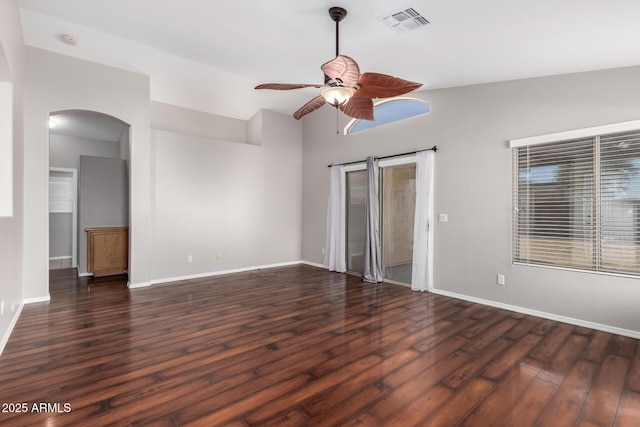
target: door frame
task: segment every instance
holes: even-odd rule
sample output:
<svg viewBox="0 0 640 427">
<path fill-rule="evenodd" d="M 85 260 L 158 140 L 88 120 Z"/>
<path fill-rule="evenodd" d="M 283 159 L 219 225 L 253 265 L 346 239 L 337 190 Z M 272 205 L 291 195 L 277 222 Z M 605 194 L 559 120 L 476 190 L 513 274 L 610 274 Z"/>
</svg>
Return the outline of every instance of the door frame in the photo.
<svg viewBox="0 0 640 427">
<path fill-rule="evenodd" d="M 73 195 L 72 212 L 72 268 L 77 268 L 78 262 L 77 250 L 78 240 L 78 233 L 77 226 L 78 228 L 77 207 L 77 196 L 78 191 L 77 182 L 77 169 L 56 167 L 49 167 L 49 176 L 51 176 L 51 172 L 59 173 L 63 174 L 70 175 L 72 179 L 72 193 Z"/>
<path fill-rule="evenodd" d="M 343 175 L 341 180 L 342 184 L 342 198 L 341 202 L 343 219 L 347 222 L 346 177 L 347 172 L 366 170 L 366 162 L 359 162 L 359 163 L 348 165 L 343 167 L 342 170 Z M 382 169 L 387 167 L 414 164 L 418 163 L 415 153 L 405 156 L 378 160 L 378 167 Z M 412 286 L 409 284 L 389 279 L 383 277 L 383 281 L 404 286 Z M 349 273 L 356 274 L 360 274 L 359 272 L 347 271 Z M 347 245 L 348 236 L 345 236 L 345 245 Z M 345 225 L 345 233 L 349 233 L 347 228 Z M 345 256 L 347 256 L 347 248 L 345 248 Z M 384 264 L 384 259 L 382 261 Z"/>
</svg>

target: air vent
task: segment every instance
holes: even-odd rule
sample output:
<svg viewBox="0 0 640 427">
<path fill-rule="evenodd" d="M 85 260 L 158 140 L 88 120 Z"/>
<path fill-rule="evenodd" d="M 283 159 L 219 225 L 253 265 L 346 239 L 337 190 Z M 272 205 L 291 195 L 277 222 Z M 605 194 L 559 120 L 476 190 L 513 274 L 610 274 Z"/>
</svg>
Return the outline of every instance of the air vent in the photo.
<svg viewBox="0 0 640 427">
<path fill-rule="evenodd" d="M 420 11 L 416 7 L 411 6 L 383 15 L 380 19 L 389 27 L 399 32 L 402 32 L 416 29 L 430 24 L 430 20 Z"/>
</svg>

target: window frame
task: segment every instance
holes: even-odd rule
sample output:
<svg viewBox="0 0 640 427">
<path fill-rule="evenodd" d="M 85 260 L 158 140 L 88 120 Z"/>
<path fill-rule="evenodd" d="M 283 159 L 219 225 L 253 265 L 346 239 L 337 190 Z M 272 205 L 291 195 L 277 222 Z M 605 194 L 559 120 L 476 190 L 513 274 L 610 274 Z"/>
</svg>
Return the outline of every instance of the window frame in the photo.
<svg viewBox="0 0 640 427">
<path fill-rule="evenodd" d="M 510 140 L 509 147 L 512 151 L 512 201 L 511 252 L 512 264 L 540 268 L 571 271 L 594 274 L 639 279 L 640 273 L 629 273 L 601 270 L 600 261 L 595 263 L 593 268 L 585 268 L 539 263 L 516 259 L 516 246 L 518 239 L 518 224 L 517 220 L 518 198 L 518 179 L 520 170 L 518 162 L 518 148 L 550 143 L 560 144 L 586 138 L 594 138 L 594 148 L 598 147 L 596 156 L 597 160 L 593 166 L 593 173 L 598 177 L 593 184 L 599 187 L 594 189 L 594 195 L 592 201 L 595 205 L 599 216 L 600 213 L 601 192 L 599 178 L 601 166 L 600 155 L 600 146 L 599 142 L 600 136 L 606 136 L 612 134 L 636 131 L 640 131 L 640 120 L 628 121 L 542 135 Z M 600 228 L 595 226 L 597 234 L 593 239 L 594 251 L 601 251 Z M 597 254 L 601 259 L 601 252 Z"/>
<path fill-rule="evenodd" d="M 343 135 L 349 135 L 364 131 L 370 130 L 380 126 L 382 126 L 415 117 L 430 114 L 431 110 L 431 106 L 429 102 L 415 97 L 395 97 L 382 99 L 375 102 L 373 108 L 374 106 L 374 113 L 378 107 L 385 106 L 385 107 L 403 105 L 414 104 L 427 111 L 415 112 L 407 115 L 403 115 L 391 120 L 381 120 L 375 119 L 372 121 L 366 121 L 369 125 L 362 129 L 352 130 L 363 120 L 354 118 L 350 120 L 343 130 Z"/>
</svg>

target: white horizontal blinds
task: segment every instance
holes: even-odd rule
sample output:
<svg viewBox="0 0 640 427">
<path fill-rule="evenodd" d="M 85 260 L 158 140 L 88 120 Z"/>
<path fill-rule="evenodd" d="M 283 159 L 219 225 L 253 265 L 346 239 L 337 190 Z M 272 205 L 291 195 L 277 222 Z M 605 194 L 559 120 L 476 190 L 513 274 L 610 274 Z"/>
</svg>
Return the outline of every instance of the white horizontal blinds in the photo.
<svg viewBox="0 0 640 427">
<path fill-rule="evenodd" d="M 602 271 L 640 274 L 640 131 L 635 131 L 600 136 L 600 171 L 601 183 L 600 206 L 601 236 L 600 244 L 601 248 L 600 261 Z"/>
<path fill-rule="evenodd" d="M 527 263 L 587 269 L 594 269 L 594 249 L 593 242 L 595 237 L 594 208 L 594 193 L 595 189 L 594 170 L 594 138 L 582 138 L 574 140 L 526 146 L 515 148 L 514 159 L 518 164 L 514 169 L 514 261 Z"/>
<path fill-rule="evenodd" d="M 514 150 L 514 221 L 513 258 L 518 262 L 636 275 L 640 275 L 640 129 L 593 136 L 565 141 L 518 146 Z"/>
</svg>

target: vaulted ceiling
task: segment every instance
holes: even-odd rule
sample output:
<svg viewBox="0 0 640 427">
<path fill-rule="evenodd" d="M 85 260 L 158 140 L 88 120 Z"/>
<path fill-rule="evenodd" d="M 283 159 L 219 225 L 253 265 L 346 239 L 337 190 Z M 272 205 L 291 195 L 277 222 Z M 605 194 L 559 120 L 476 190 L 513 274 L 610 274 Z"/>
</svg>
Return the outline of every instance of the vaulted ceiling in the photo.
<svg viewBox="0 0 640 427">
<path fill-rule="evenodd" d="M 249 119 L 258 109 L 265 108 L 290 114 L 319 91 L 308 87 L 295 91 L 255 91 L 253 86 L 264 82 L 323 83 L 320 65 L 335 56 L 335 25 L 328 15 L 328 7 L 339 6 L 348 9 L 348 15 L 340 25 L 340 52 L 356 58 L 362 71 L 375 71 L 423 83 L 425 89 L 430 89 L 636 65 L 640 65 L 640 3 L 636 0 L 414 0 L 325 0 L 311 1 L 289 0 L 238 0 L 231 2 L 204 0 L 16 0 L 20 8 L 25 44 L 149 75 L 152 99 L 231 117 Z M 380 17 L 411 5 L 423 13 L 432 23 L 414 30 L 399 32 L 386 26 Z M 63 34 L 74 35 L 78 43 L 71 47 L 60 40 Z"/>
</svg>

